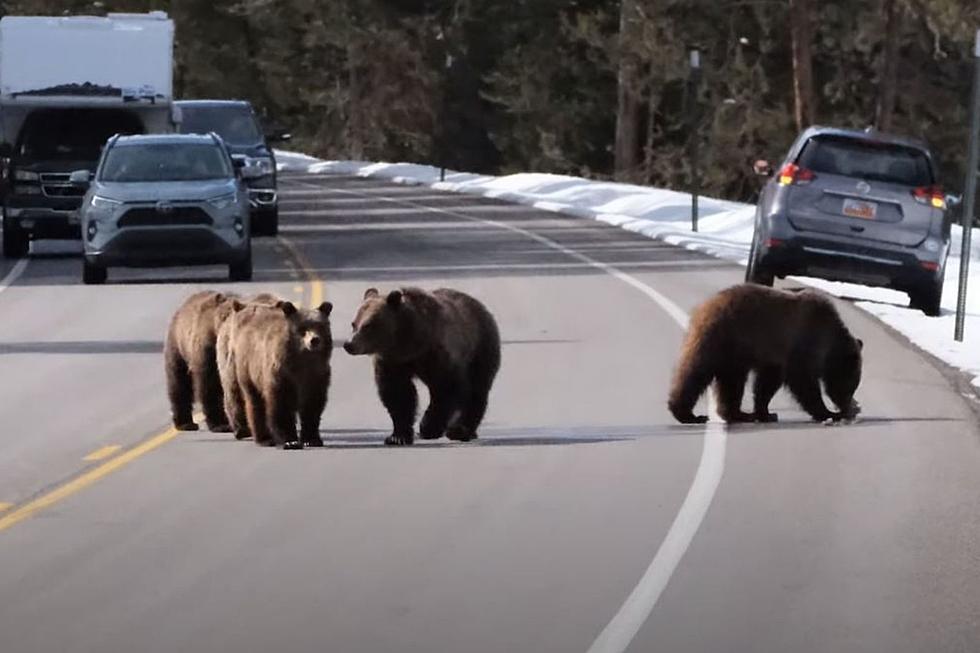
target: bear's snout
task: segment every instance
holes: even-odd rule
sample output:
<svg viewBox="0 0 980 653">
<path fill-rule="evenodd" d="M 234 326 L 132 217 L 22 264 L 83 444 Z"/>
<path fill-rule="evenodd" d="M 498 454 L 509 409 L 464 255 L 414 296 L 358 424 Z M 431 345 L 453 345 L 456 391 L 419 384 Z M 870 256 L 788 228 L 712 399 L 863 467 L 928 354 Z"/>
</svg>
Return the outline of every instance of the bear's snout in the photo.
<svg viewBox="0 0 980 653">
<path fill-rule="evenodd" d="M 345 341 L 343 344 L 343 349 L 349 354 L 356 355 L 357 353 L 356 348 L 352 341 Z"/>
</svg>

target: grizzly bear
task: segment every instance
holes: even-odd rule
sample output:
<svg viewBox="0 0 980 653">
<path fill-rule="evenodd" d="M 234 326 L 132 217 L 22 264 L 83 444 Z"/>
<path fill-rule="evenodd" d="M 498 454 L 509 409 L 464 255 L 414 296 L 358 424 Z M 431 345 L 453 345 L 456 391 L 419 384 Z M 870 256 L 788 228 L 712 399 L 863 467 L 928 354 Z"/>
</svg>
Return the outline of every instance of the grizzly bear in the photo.
<svg viewBox="0 0 980 653">
<path fill-rule="evenodd" d="M 207 425 L 211 431 L 227 433 L 230 429 L 223 407 L 223 395 L 216 362 L 216 343 L 218 329 L 231 313 L 236 295 L 212 291 L 202 291 L 189 296 L 175 312 L 169 324 L 164 349 L 166 380 L 174 427 L 182 431 L 193 431 L 199 429 L 192 416 L 194 399 L 202 405 Z"/>
<path fill-rule="evenodd" d="M 237 438 L 246 433 L 241 417 L 257 444 L 265 446 L 279 445 L 286 449 L 300 449 L 304 446 L 323 446 L 318 427 L 326 404 L 331 375 L 332 338 L 329 319 L 333 304 L 324 302 L 314 310 L 299 310 L 291 302 L 281 300 L 272 305 L 259 303 L 239 305 L 223 331 L 221 360 L 229 386 L 226 395 Z M 296 429 L 297 413 L 300 421 L 299 438 Z"/>
<path fill-rule="evenodd" d="M 367 289 L 352 324 L 353 334 L 343 347 L 351 355 L 372 355 L 378 393 L 393 422 L 393 432 L 384 442 L 388 445 L 412 445 L 417 406 L 416 376 L 428 387 L 432 399 L 419 424 L 419 436 L 424 439 L 435 439 L 445 435 L 455 441 L 469 441 L 477 437 L 477 430 L 486 412 L 489 392 L 500 365 L 500 339 L 497 324 L 488 309 L 473 297 L 452 289 L 438 289 L 432 292 L 407 286 L 382 296 L 375 288 Z"/>
<path fill-rule="evenodd" d="M 232 431 L 237 439 L 247 439 L 251 437 L 244 411 L 244 400 L 241 395 L 235 376 L 231 344 L 234 340 L 235 320 L 225 319 L 218 331 L 216 346 L 217 369 L 224 396 L 224 409 Z M 268 309 L 277 308 L 280 298 L 270 293 L 261 293 L 252 297 L 245 303 L 236 298 L 232 300 L 232 311 L 237 312 L 247 307 L 260 306 Z"/>
<path fill-rule="evenodd" d="M 772 422 L 779 418 L 767 410 L 772 397 L 785 384 L 803 409 L 816 421 L 852 419 L 859 410 L 854 394 L 861 380 L 863 342 L 851 335 L 831 301 L 815 290 L 785 291 L 752 284 L 743 284 L 721 291 L 697 308 L 692 316 L 669 396 L 668 408 L 680 423 L 704 423 L 708 416 L 693 414 L 693 407 L 710 383 L 714 381 L 719 415 L 727 423 L 751 421 Z M 743 391 L 750 371 L 755 371 L 753 413 L 742 412 Z M 841 412 L 832 412 L 825 406 L 821 392 L 821 380 L 828 396 Z"/>
</svg>

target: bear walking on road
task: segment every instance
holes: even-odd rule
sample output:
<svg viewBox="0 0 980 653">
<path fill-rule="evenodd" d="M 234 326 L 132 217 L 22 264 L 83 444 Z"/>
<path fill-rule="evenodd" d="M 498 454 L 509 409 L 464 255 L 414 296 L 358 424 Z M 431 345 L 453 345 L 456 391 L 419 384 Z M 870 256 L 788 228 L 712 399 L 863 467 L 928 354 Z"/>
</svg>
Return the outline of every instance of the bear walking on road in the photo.
<svg viewBox="0 0 980 653">
<path fill-rule="evenodd" d="M 238 307 L 223 333 L 222 364 L 229 386 L 226 394 L 235 425 L 236 437 L 243 437 L 242 414 L 248 431 L 261 446 L 277 445 L 290 449 L 323 445 L 319 432 L 320 419 L 326 404 L 331 375 L 332 336 L 329 321 L 332 304 L 326 301 L 314 310 L 299 310 L 289 301 L 279 301 L 272 305 L 261 303 Z M 296 427 L 298 413 L 300 424 L 299 437 Z"/>
<path fill-rule="evenodd" d="M 719 416 L 728 423 L 750 421 L 772 422 L 778 418 L 767 410 L 772 397 L 785 384 L 804 410 L 816 421 L 848 419 L 855 417 L 859 408 L 853 397 L 861 379 L 863 343 L 849 332 L 831 301 L 814 290 L 791 292 L 750 284 L 742 284 L 722 291 L 697 308 L 692 316 L 668 400 L 668 407 L 676 419 L 683 423 L 707 422 L 707 416 L 693 414 L 693 407 L 707 388 L 714 380 Z M 753 413 L 742 412 L 743 393 L 750 370 L 755 372 Z M 821 380 L 829 397 L 841 412 L 832 412 L 825 406 L 821 392 Z"/>
<path fill-rule="evenodd" d="M 164 348 L 166 379 L 174 427 L 183 431 L 198 430 L 192 416 L 195 399 L 202 405 L 208 427 L 211 431 L 226 432 L 231 430 L 223 408 L 223 395 L 216 360 L 216 341 L 219 328 L 232 312 L 236 295 L 212 291 L 194 293 L 182 303 L 170 321 Z"/>
<path fill-rule="evenodd" d="M 445 435 L 451 440 L 468 441 L 477 437 L 477 430 L 485 414 L 490 390 L 500 365 L 500 339 L 497 325 L 492 315 L 481 302 L 461 292 L 449 289 L 440 289 L 430 292 L 409 286 L 382 296 L 375 287 L 367 290 L 352 324 L 353 334 L 343 347 L 351 355 L 373 355 L 376 382 L 380 398 L 393 422 L 393 432 L 384 442 L 389 445 L 409 445 L 413 443 L 417 404 L 417 394 L 413 378 L 419 378 L 429 389 L 431 401 L 420 422 L 418 435 L 424 439 L 435 439 Z"/>
</svg>

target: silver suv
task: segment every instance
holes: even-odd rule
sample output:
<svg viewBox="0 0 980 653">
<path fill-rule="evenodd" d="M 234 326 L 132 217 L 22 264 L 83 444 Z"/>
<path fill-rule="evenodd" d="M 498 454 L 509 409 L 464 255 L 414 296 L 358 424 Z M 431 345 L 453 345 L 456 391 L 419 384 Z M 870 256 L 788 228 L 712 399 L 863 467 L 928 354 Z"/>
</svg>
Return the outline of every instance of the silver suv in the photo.
<svg viewBox="0 0 980 653">
<path fill-rule="evenodd" d="M 938 183 L 933 158 L 925 143 L 875 132 L 812 127 L 799 134 L 776 174 L 766 161 L 757 162 L 756 172 L 772 177 L 764 186 L 759 201 L 746 281 L 771 286 L 776 276 L 799 275 L 892 288 L 908 293 L 911 306 L 931 316 L 939 315 L 950 236 L 950 222 L 947 216 L 947 199 Z"/>
<path fill-rule="evenodd" d="M 84 247 L 83 281 L 87 284 L 104 283 L 109 266 L 136 267 L 161 267 L 185 265 L 228 264 L 230 279 L 238 281 L 250 280 L 252 273 L 248 193 L 227 148 L 217 135 L 167 135 L 114 136 L 106 144 L 93 179 L 86 170 L 73 172 L 71 178 L 73 183 L 90 185 L 80 207 L 80 223 Z"/>
</svg>

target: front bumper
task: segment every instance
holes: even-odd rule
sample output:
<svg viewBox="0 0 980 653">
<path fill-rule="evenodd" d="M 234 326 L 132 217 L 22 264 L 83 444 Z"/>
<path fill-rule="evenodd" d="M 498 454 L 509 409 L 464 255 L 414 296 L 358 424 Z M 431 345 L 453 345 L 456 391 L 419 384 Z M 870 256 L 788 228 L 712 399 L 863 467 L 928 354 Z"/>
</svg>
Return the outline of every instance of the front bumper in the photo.
<svg viewBox="0 0 980 653">
<path fill-rule="evenodd" d="M 165 267 L 191 265 L 231 264 L 243 261 L 249 254 L 249 240 L 247 235 L 241 236 L 231 227 L 225 229 L 195 226 L 178 227 L 130 227 L 116 230 L 111 235 L 99 237 L 98 233 L 85 247 L 85 258 L 91 264 L 103 266 L 142 267 Z"/>
<path fill-rule="evenodd" d="M 59 209 L 39 206 L 19 207 L 9 205 L 4 207 L 4 222 L 8 227 L 12 227 L 29 234 L 36 239 L 79 239 L 81 233 L 78 212 L 74 209 Z"/>
</svg>

